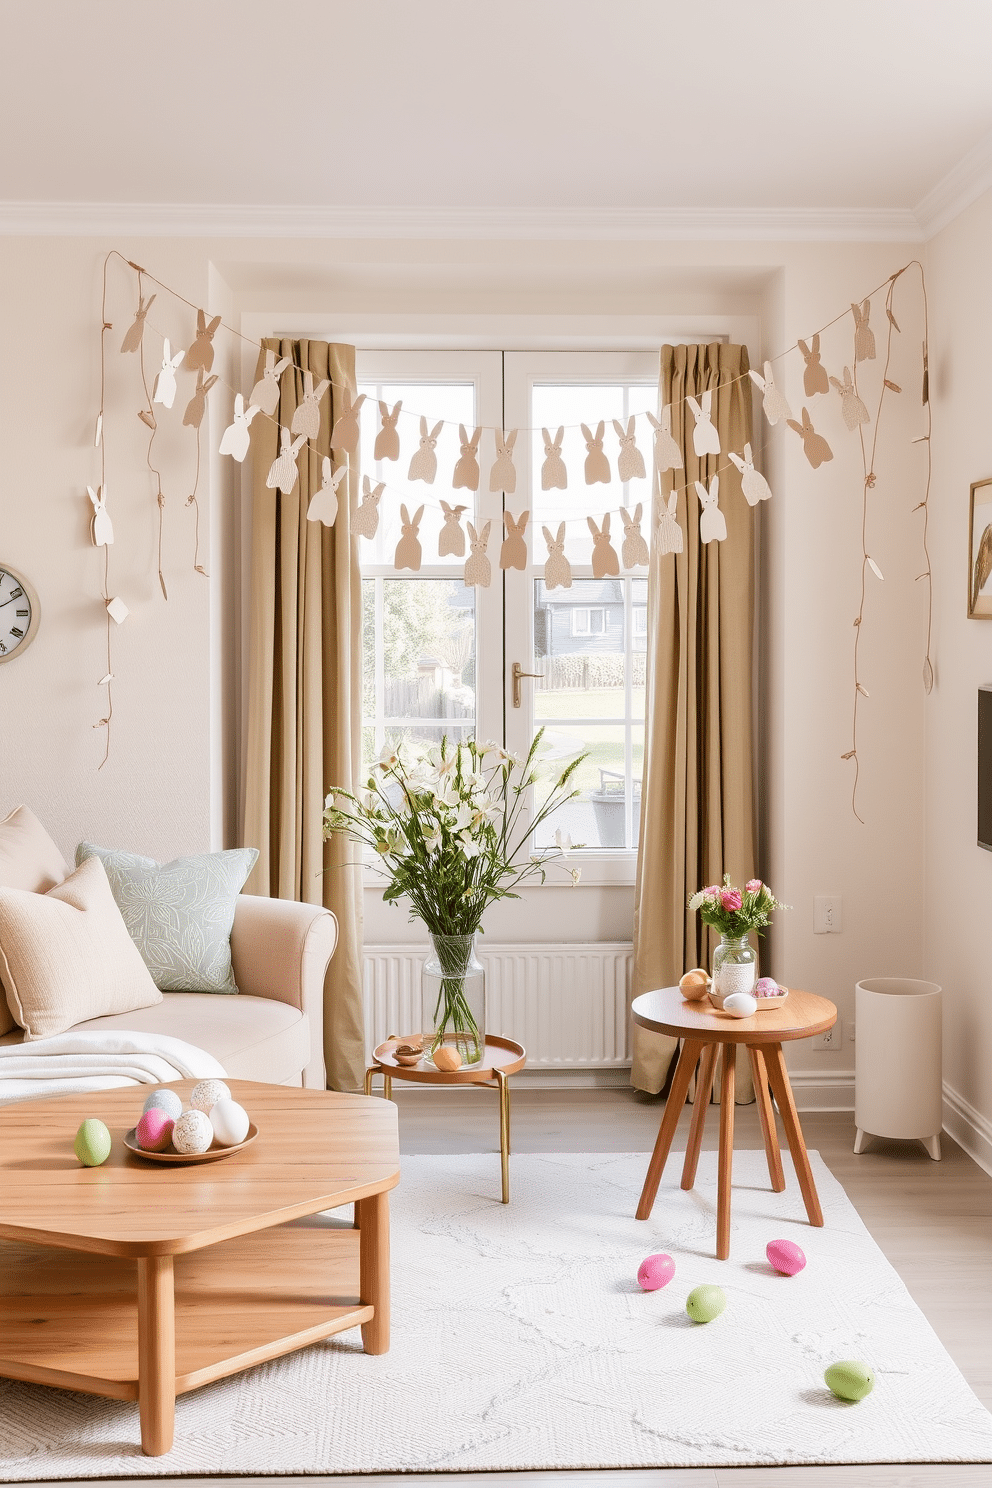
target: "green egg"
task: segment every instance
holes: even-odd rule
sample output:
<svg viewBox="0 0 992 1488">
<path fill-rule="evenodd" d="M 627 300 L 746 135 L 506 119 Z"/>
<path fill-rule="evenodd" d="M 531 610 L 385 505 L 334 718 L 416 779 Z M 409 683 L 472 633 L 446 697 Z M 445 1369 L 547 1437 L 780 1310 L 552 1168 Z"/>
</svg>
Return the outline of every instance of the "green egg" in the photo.
<svg viewBox="0 0 992 1488">
<path fill-rule="evenodd" d="M 693 1321 L 699 1323 L 707 1323 L 713 1320 L 723 1312 L 727 1304 L 726 1295 L 720 1286 L 713 1284 L 705 1284 L 697 1287 L 689 1294 L 686 1304 L 686 1311 Z"/>
<path fill-rule="evenodd" d="M 94 1118 L 84 1119 L 77 1132 L 74 1147 L 75 1153 L 81 1164 L 90 1168 L 103 1164 L 110 1155 L 112 1144 L 111 1133 L 103 1122 Z"/>
<path fill-rule="evenodd" d="M 874 1388 L 874 1373 L 868 1366 L 858 1361 L 840 1361 L 828 1367 L 824 1374 L 825 1383 L 835 1395 L 846 1401 L 857 1402 L 865 1398 Z"/>
</svg>

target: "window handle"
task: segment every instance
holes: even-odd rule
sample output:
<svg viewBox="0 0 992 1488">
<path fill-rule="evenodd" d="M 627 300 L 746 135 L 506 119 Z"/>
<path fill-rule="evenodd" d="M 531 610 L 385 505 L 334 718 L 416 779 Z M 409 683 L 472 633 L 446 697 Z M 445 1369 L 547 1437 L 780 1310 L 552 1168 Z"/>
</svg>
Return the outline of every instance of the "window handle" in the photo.
<svg viewBox="0 0 992 1488">
<path fill-rule="evenodd" d="M 543 679 L 543 674 L 524 672 L 519 662 L 515 661 L 512 666 L 511 674 L 512 680 L 512 706 L 516 709 L 520 708 L 522 704 L 520 687 L 521 679 L 526 678 Z"/>
</svg>

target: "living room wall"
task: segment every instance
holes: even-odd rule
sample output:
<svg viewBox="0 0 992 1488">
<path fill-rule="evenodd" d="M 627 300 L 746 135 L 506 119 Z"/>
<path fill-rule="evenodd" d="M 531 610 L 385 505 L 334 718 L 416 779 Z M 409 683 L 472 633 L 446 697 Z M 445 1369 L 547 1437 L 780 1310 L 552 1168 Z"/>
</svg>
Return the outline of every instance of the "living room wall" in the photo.
<svg viewBox="0 0 992 1488">
<path fill-rule="evenodd" d="M 4 809 L 25 800 L 45 819 L 68 854 L 82 835 L 163 857 L 231 841 L 237 788 L 238 589 L 241 493 L 236 471 L 211 461 L 209 581 L 191 571 L 192 518 L 184 506 L 189 472 L 176 476 L 167 507 L 168 606 L 159 595 L 154 562 L 156 510 L 143 469 L 144 445 L 131 360 L 115 354 L 130 312 L 109 337 L 108 485 L 115 526 L 114 583 L 133 613 L 115 636 L 115 715 L 111 757 L 102 771 L 103 731 L 92 727 L 104 711 L 100 556 L 89 544 L 86 486 L 99 472 L 91 432 L 97 403 L 100 274 L 105 249 L 116 246 L 188 296 L 232 316 L 270 312 L 273 330 L 293 331 L 300 315 L 321 311 L 340 326 L 375 313 L 382 325 L 431 316 L 598 317 L 602 336 L 623 317 L 758 317 L 761 345 L 750 348 L 754 363 L 830 320 L 913 255 L 904 244 L 301 241 L 162 238 L 121 242 L 52 237 L 3 241 L 0 303 L 11 348 L 0 376 L 8 432 L 8 483 L 1 558 L 24 571 L 40 591 L 43 627 L 26 657 L 0 669 Z M 911 518 L 921 471 L 915 386 L 921 332 L 917 298 L 905 288 L 894 377 L 910 384 L 879 453 L 871 549 L 886 578 L 870 595 L 861 655 L 871 697 L 861 716 L 861 826 L 850 811 L 851 767 L 838 758 L 849 746 L 853 629 L 860 584 L 861 450 L 841 422 L 839 398 L 821 399 L 813 412 L 836 457 L 813 473 L 792 433 L 755 421 L 775 496 L 764 512 L 760 696 L 765 876 L 794 909 L 782 918 L 766 963 L 783 980 L 833 996 L 849 1026 L 857 977 L 922 972 L 923 796 L 922 604 L 918 518 Z M 629 936 L 631 891 L 589 887 L 567 899 L 583 939 Z M 790 1061 L 839 1104 L 849 1103 L 853 1054 L 847 1042 L 837 1055 L 797 1049 Z M 843 935 L 812 935 L 812 895 L 821 892 L 844 896 Z M 515 913 L 503 907 L 493 938 L 539 939 L 540 899 Z M 188 321 L 162 295 L 150 319 L 178 343 L 188 335 Z M 831 372 L 850 360 L 850 318 L 823 345 Z M 794 354 L 784 378 L 795 412 L 802 406 L 800 358 Z"/>
</svg>

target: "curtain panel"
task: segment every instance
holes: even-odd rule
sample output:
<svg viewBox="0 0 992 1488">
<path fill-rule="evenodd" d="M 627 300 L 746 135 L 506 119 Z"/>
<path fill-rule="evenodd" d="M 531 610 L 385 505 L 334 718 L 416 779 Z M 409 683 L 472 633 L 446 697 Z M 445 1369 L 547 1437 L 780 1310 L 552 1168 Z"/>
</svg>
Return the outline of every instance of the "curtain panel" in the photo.
<svg viewBox="0 0 992 1488">
<path fill-rule="evenodd" d="M 322 842 L 322 810 L 328 786 L 355 787 L 361 760 L 361 586 L 357 538 L 349 521 L 358 498 L 358 455 L 338 488 L 339 512 L 332 528 L 306 518 L 310 497 L 321 485 L 322 457 L 330 454 L 330 435 L 345 387 L 355 394 L 355 348 L 316 341 L 265 339 L 256 376 L 261 377 L 266 349 L 295 363 L 281 377 L 279 406 L 275 419 L 256 418 L 251 425 L 253 472 L 245 814 L 243 841 L 259 848 L 259 858 L 248 885 L 251 892 L 324 905 L 337 915 L 339 939 L 326 978 L 324 1000 L 324 1060 L 330 1089 L 360 1091 L 365 1069 L 361 958 L 362 872 L 354 846 L 344 836 Z M 303 370 L 332 383 L 321 404 L 319 437 L 301 450 L 297 483 L 289 495 L 266 488 L 266 476 L 279 451 L 279 425 L 289 428 L 304 392 Z"/>
</svg>

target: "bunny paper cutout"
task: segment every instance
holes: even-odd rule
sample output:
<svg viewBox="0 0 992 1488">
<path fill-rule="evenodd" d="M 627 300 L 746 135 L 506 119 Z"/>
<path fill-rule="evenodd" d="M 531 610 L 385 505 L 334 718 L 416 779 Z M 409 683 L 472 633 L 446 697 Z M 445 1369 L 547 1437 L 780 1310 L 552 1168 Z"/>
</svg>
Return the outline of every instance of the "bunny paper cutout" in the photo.
<svg viewBox="0 0 992 1488">
<path fill-rule="evenodd" d="M 682 530 L 677 520 L 678 490 L 672 490 L 666 501 L 662 497 L 655 538 L 658 554 L 665 555 L 671 553 L 683 553 L 684 546 Z"/>
<path fill-rule="evenodd" d="M 800 338 L 797 344 L 804 358 L 805 363 L 804 378 L 804 390 L 807 397 L 811 397 L 819 393 L 828 393 L 829 389 L 827 374 L 820 361 L 820 336 L 816 333 L 812 338 L 812 347 L 807 346 L 806 342 Z"/>
<path fill-rule="evenodd" d="M 379 519 L 378 506 L 385 488 L 385 483 L 379 483 L 373 490 L 369 476 L 363 475 L 363 491 L 361 502 L 352 519 L 352 531 L 369 540 L 374 540 L 378 529 Z"/>
<path fill-rule="evenodd" d="M 529 510 L 525 510 L 518 519 L 514 519 L 510 512 L 504 511 L 503 518 L 506 536 L 501 546 L 500 559 L 501 570 L 514 569 L 527 571 L 527 546 L 524 534 L 529 520 Z"/>
<path fill-rule="evenodd" d="M 620 450 L 618 460 L 618 473 L 621 483 L 640 478 L 647 478 L 643 456 L 636 444 L 636 415 L 631 415 L 628 420 L 626 430 L 618 420 L 613 419 L 613 425 L 620 442 Z"/>
<path fill-rule="evenodd" d="M 219 448 L 219 453 L 230 455 L 239 462 L 243 462 L 250 446 L 250 438 L 249 425 L 259 410 L 253 403 L 245 407 L 242 394 L 236 393 L 234 401 L 234 409 L 233 422 L 225 429 Z"/>
<path fill-rule="evenodd" d="M 424 505 L 420 506 L 411 521 L 406 505 L 400 505 L 402 534 L 395 551 L 394 564 L 395 570 L 409 569 L 415 572 L 420 570 L 422 558 L 422 549 L 418 538 L 419 526 L 424 510 Z"/>
<path fill-rule="evenodd" d="M 218 374 L 213 374 L 205 380 L 202 368 L 197 370 L 197 379 L 195 392 L 187 405 L 183 418 L 183 425 L 199 429 L 206 411 L 206 397 L 212 387 L 218 380 Z"/>
<path fill-rule="evenodd" d="M 87 486 L 87 492 L 93 508 L 93 515 L 91 521 L 91 535 L 93 544 L 98 547 L 105 547 L 113 544 L 114 540 L 113 528 L 110 516 L 106 509 L 107 492 L 105 486 L 101 485 L 95 491 L 92 486 Z"/>
<path fill-rule="evenodd" d="M 176 394 L 176 371 L 186 355 L 182 349 L 172 357 L 170 342 L 166 337 L 163 343 L 163 359 L 161 368 L 156 377 L 153 394 L 153 401 L 161 404 L 168 409 L 172 408 Z"/>
<path fill-rule="evenodd" d="M 324 379 L 315 388 L 313 374 L 309 371 L 304 371 L 303 376 L 304 387 L 302 400 L 294 412 L 291 427 L 292 435 L 302 434 L 309 440 L 315 440 L 319 437 L 320 423 L 320 402 L 330 385 L 329 380 Z"/>
<path fill-rule="evenodd" d="M 729 459 L 737 468 L 741 474 L 741 482 L 742 492 L 749 505 L 755 506 L 758 501 L 770 499 L 772 494 L 765 478 L 754 466 L 750 443 L 745 443 L 743 458 L 733 452 L 729 452 Z"/>
<path fill-rule="evenodd" d="M 426 417 L 420 416 L 420 443 L 411 460 L 408 472 L 408 481 L 421 480 L 431 485 L 434 481 L 437 471 L 437 459 L 435 451 L 438 438 L 443 427 L 444 420 L 439 420 L 429 432 Z"/>
<path fill-rule="evenodd" d="M 378 401 L 381 422 L 381 426 L 376 438 L 372 457 L 376 461 L 387 460 L 398 461 L 400 453 L 400 444 L 397 423 L 403 400 L 396 401 L 391 411 L 383 400 Z"/>
<path fill-rule="evenodd" d="M 137 351 L 141 347 L 145 324 L 145 318 L 156 296 L 152 294 L 147 301 L 139 295 L 139 307 L 135 314 L 134 321 L 128 329 L 122 342 L 120 349 L 122 353 L 129 353 Z"/>
<path fill-rule="evenodd" d="M 695 488 L 702 507 L 699 529 L 700 541 L 705 544 L 714 540 L 723 541 L 728 537 L 725 518 L 718 505 L 719 477 L 715 475 L 711 479 L 709 489 L 699 481 L 695 481 Z"/>
<path fill-rule="evenodd" d="M 814 470 L 822 463 L 833 458 L 832 451 L 824 437 L 815 432 L 806 407 L 802 411 L 802 424 L 790 418 L 788 424 L 803 440 L 804 452 Z"/>
<path fill-rule="evenodd" d="M 593 575 L 596 580 L 619 575 L 620 569 L 619 559 L 610 539 L 611 514 L 607 511 L 602 520 L 602 528 L 598 527 L 593 518 L 587 516 L 587 522 L 593 537 L 594 544 L 592 558 Z"/>
<path fill-rule="evenodd" d="M 542 490 L 567 489 L 567 471 L 561 456 L 561 451 L 564 434 L 564 427 L 560 426 L 554 439 L 552 439 L 547 429 L 542 429 L 546 457 L 542 465 Z"/>
<path fill-rule="evenodd" d="M 784 394 L 776 387 L 772 367 L 769 361 L 764 361 L 764 376 L 750 368 L 749 376 L 763 392 L 763 410 L 769 423 L 773 425 L 780 420 L 789 421 L 792 417 L 792 413 Z"/>
<path fill-rule="evenodd" d="M 465 566 L 464 581 L 465 586 L 489 587 L 491 580 L 491 563 L 486 553 L 492 521 L 487 521 L 481 533 L 477 533 L 471 522 L 466 523 L 471 544 L 471 553 Z"/>
<path fill-rule="evenodd" d="M 470 508 L 463 505 L 451 506 L 442 498 L 441 503 L 444 514 L 444 519 L 438 540 L 438 556 L 451 555 L 461 557 L 465 555 L 466 549 L 465 533 L 460 524 L 462 514 Z"/>
<path fill-rule="evenodd" d="M 870 299 L 866 298 L 860 305 L 852 302 L 851 307 L 855 322 L 855 338 L 854 355 L 856 363 L 864 360 L 875 359 L 876 351 L 874 334 L 869 325 L 870 309 Z"/>
<path fill-rule="evenodd" d="M 308 521 L 319 521 L 326 526 L 332 526 L 335 522 L 339 507 L 338 488 L 348 469 L 348 464 L 342 464 L 332 475 L 331 459 L 325 455 L 322 460 L 322 484 L 319 490 L 313 494 L 308 506 L 307 517 Z"/>
<path fill-rule="evenodd" d="M 516 480 L 516 473 L 513 461 L 513 452 L 518 433 L 517 428 L 505 433 L 495 430 L 497 457 L 490 471 L 489 490 L 494 493 L 501 492 L 510 495 L 515 494 Z"/>
<path fill-rule="evenodd" d="M 351 454 L 357 454 L 359 445 L 360 435 L 359 417 L 361 408 L 366 399 L 367 394 L 361 394 L 352 402 L 351 392 L 344 387 L 341 391 L 342 407 L 334 422 L 331 438 L 332 449 L 342 449 Z"/>
<path fill-rule="evenodd" d="M 605 423 L 601 420 L 594 435 L 585 423 L 580 426 L 586 443 L 587 453 L 584 466 L 585 484 L 590 485 L 596 483 L 611 484 L 611 473 L 608 459 L 603 449 Z"/>
<path fill-rule="evenodd" d="M 648 412 L 648 418 L 655 431 L 654 457 L 659 474 L 671 470 L 684 468 L 683 453 L 671 433 L 671 404 L 663 406 L 660 423 L 652 413 Z"/>
<path fill-rule="evenodd" d="M 701 404 L 691 396 L 687 396 L 685 400 L 695 420 L 693 432 L 693 448 L 697 457 L 720 454 L 719 434 L 711 420 L 712 406 L 712 390 L 706 390 L 702 395 Z"/>
<path fill-rule="evenodd" d="M 280 379 L 282 374 L 290 365 L 290 358 L 281 358 L 277 363 L 275 351 L 266 350 L 262 377 L 255 383 L 248 402 L 270 416 L 274 414 L 278 406 L 280 394 Z"/>
<path fill-rule="evenodd" d="M 641 524 L 643 509 L 642 503 L 638 503 L 632 517 L 626 508 L 621 508 L 621 515 L 625 532 L 622 549 L 622 563 L 624 569 L 647 566 L 649 562 L 649 553 L 646 541 L 641 532 Z"/>
<path fill-rule="evenodd" d="M 185 365 L 188 370 L 202 370 L 205 374 L 210 372 L 214 356 L 213 337 L 221 322 L 221 315 L 213 317 L 208 324 L 203 309 L 198 309 L 197 314 L 197 329 L 195 339 L 186 354 Z"/>
<path fill-rule="evenodd" d="M 571 566 L 564 554 L 565 522 L 559 524 L 557 535 L 553 537 L 547 525 L 542 528 L 549 555 L 546 561 L 544 575 L 545 587 L 550 590 L 557 587 L 570 588 L 572 584 Z"/>
<path fill-rule="evenodd" d="M 482 428 L 476 427 L 470 440 L 463 425 L 459 425 L 460 447 L 460 457 L 455 466 L 452 481 L 453 489 L 464 488 L 474 492 L 478 490 L 480 479 L 480 471 L 478 461 L 478 451 Z"/>
<path fill-rule="evenodd" d="M 830 382 L 840 393 L 842 401 L 842 413 L 847 428 L 853 433 L 859 426 L 870 422 L 870 416 L 867 408 L 855 389 L 850 369 L 845 365 L 843 383 L 831 375 Z"/>
<path fill-rule="evenodd" d="M 278 488 L 282 494 L 288 494 L 294 489 L 298 475 L 296 459 L 300 450 L 306 442 L 305 436 L 299 436 L 293 441 L 289 428 L 281 425 L 281 445 L 279 454 L 270 467 L 266 480 L 266 487 L 270 489 Z"/>
</svg>

